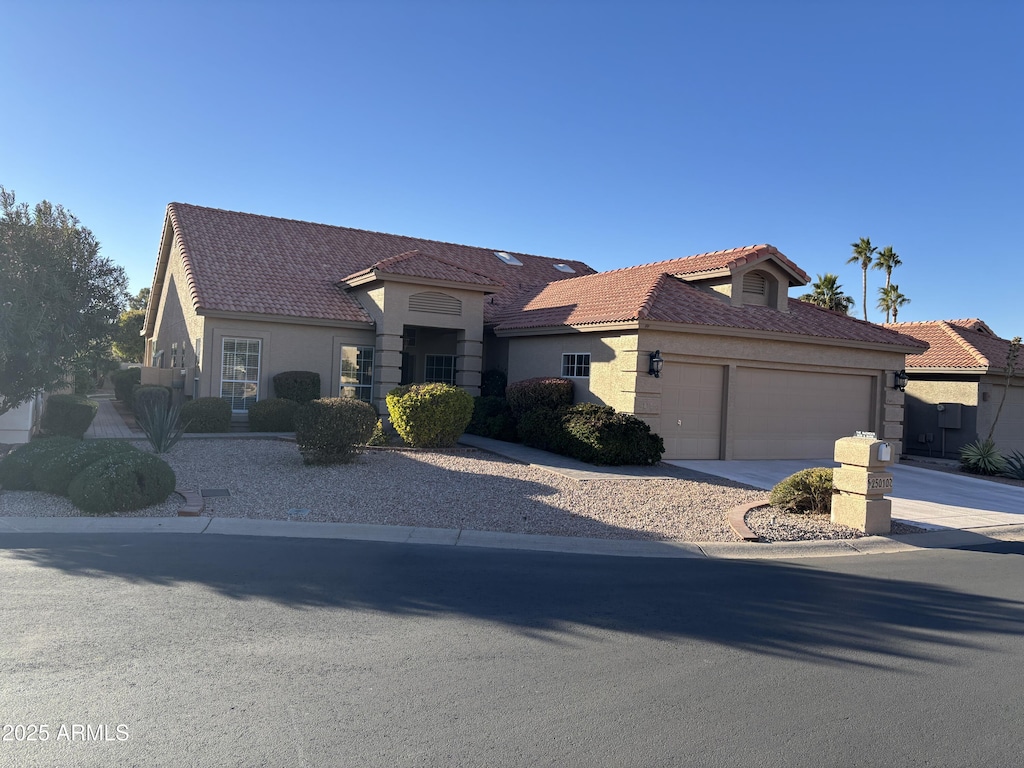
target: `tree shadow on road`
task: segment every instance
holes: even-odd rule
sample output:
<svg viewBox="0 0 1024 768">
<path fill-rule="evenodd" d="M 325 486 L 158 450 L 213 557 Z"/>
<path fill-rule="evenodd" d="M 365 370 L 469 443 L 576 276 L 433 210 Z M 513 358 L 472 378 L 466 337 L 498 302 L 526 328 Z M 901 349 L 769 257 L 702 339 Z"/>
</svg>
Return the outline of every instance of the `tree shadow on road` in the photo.
<svg viewBox="0 0 1024 768">
<path fill-rule="evenodd" d="M 657 560 L 346 541 L 215 536 L 49 535 L 0 536 L 0 559 L 10 558 L 63 572 L 71 577 L 116 579 L 158 588 L 194 583 L 213 591 L 209 599 L 263 600 L 291 608 L 375 612 L 401 616 L 457 616 L 487 622 L 554 643 L 572 643 L 603 631 L 656 637 L 671 641 L 699 640 L 753 652 L 827 663 L 888 667 L 897 657 L 941 661 L 943 648 L 983 647 L 988 640 L 1024 632 L 1024 601 L 1004 599 L 930 584 L 850 574 L 822 567 L 773 561 Z M 1024 553 L 1024 544 L 989 546 L 989 553 L 945 551 L 940 557 L 961 559 L 963 568 L 971 567 L 971 559 L 1005 553 Z M 939 557 L 925 553 L 900 557 Z"/>
</svg>

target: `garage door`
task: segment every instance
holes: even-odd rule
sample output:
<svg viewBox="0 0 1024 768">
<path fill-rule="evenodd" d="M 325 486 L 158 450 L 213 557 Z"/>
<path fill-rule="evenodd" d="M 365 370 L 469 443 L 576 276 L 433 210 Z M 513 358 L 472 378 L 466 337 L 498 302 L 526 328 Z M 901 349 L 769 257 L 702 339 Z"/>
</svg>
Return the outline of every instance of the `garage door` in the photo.
<svg viewBox="0 0 1024 768">
<path fill-rule="evenodd" d="M 1007 393 L 1003 409 L 999 417 L 993 439 L 1004 454 L 1015 450 L 1024 451 L 1024 387 L 1011 386 Z M 994 416 L 1003 395 L 1003 386 L 992 387 L 992 394 L 988 403 L 990 411 Z"/>
<path fill-rule="evenodd" d="M 723 380 L 723 370 L 722 366 L 666 363 L 662 372 L 662 426 L 659 432 L 665 441 L 665 459 L 718 459 L 720 455 L 720 445 Z"/>
<path fill-rule="evenodd" d="M 734 439 L 733 453 L 734 459 L 801 459 L 828 458 L 833 455 L 835 441 L 840 437 L 853 435 L 855 431 L 872 429 L 872 376 L 783 371 L 749 368 L 738 368 L 735 409 L 731 419 Z"/>
</svg>

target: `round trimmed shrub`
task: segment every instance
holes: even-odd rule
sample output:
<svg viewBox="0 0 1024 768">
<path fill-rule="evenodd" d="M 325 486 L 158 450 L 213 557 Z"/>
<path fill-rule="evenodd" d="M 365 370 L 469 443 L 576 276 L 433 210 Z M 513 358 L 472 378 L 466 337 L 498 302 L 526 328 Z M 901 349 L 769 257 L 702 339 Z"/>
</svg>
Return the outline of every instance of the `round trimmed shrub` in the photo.
<svg viewBox="0 0 1024 768">
<path fill-rule="evenodd" d="M 120 453 L 97 461 L 80 472 L 71 482 L 68 488 L 68 495 L 73 503 L 84 512 L 91 514 L 101 514 L 138 509 L 162 502 L 174 491 L 176 479 L 174 472 L 167 463 L 155 455 L 138 451 Z"/>
<path fill-rule="evenodd" d="M 115 398 L 130 405 L 131 403 L 131 394 L 134 387 L 140 384 L 141 380 L 141 369 L 136 366 L 126 369 L 113 372 L 110 377 L 114 387 Z"/>
<path fill-rule="evenodd" d="M 277 398 L 292 400 L 300 404 L 304 404 L 321 397 L 321 381 L 319 373 L 310 371 L 288 371 L 277 374 L 273 377 L 274 392 Z"/>
<path fill-rule="evenodd" d="M 137 452 L 136 448 L 122 440 L 91 440 L 78 443 L 61 450 L 49 452 L 36 464 L 32 472 L 32 480 L 35 490 L 61 495 L 67 495 L 69 484 L 80 472 L 101 459 L 127 452 Z"/>
<path fill-rule="evenodd" d="M 65 436 L 58 436 L 34 440 L 17 447 L 0 461 L 0 486 L 7 490 L 34 490 L 33 475 L 35 468 L 52 455 L 81 444 L 81 441 Z"/>
<path fill-rule="evenodd" d="M 293 432 L 295 415 L 300 405 L 295 401 L 282 398 L 272 398 L 258 401 L 249 408 L 249 432 Z"/>
<path fill-rule="evenodd" d="M 186 402 L 182 407 L 180 417 L 181 423 L 186 425 L 184 431 L 188 433 L 221 433 L 230 431 L 231 415 L 231 407 L 228 401 L 218 397 L 204 397 Z"/>
<path fill-rule="evenodd" d="M 566 435 L 565 441 L 568 455 L 596 465 L 653 465 L 659 462 L 664 451 L 663 439 L 651 431 L 647 423 L 630 414 L 616 413 L 612 407 L 586 403 L 573 406 L 565 411 L 560 423 Z"/>
<path fill-rule="evenodd" d="M 520 441 L 527 446 L 557 453 L 566 453 L 566 435 L 561 423 L 562 415 L 565 407 L 557 410 L 545 408 L 533 408 L 519 417 L 516 423 L 517 434 Z"/>
<path fill-rule="evenodd" d="M 518 419 L 531 410 L 540 408 L 554 411 L 562 407 L 571 406 L 573 399 L 573 381 L 558 377 L 539 377 L 510 383 L 506 388 L 505 395 L 514 416 Z"/>
<path fill-rule="evenodd" d="M 92 422 L 98 410 L 98 403 L 81 395 L 70 395 L 63 394 L 50 396 L 46 401 L 43 414 L 40 422 L 40 428 L 45 434 L 57 436 L 61 435 L 81 440 Z"/>
<path fill-rule="evenodd" d="M 386 401 L 392 425 L 406 443 L 418 448 L 441 448 L 453 446 L 464 432 L 472 417 L 474 405 L 472 396 L 457 387 L 442 383 L 429 383 L 396 388 L 387 395 Z"/>
<path fill-rule="evenodd" d="M 771 505 L 789 512 L 804 513 L 830 513 L 833 490 L 833 470 L 829 468 L 809 468 L 790 475 L 772 488 L 769 500 Z"/>
<path fill-rule="evenodd" d="M 145 385 L 135 389 L 132 398 L 132 407 L 137 419 L 148 411 L 154 413 L 165 412 L 170 408 L 171 390 L 163 386 Z"/>
<path fill-rule="evenodd" d="M 348 463 L 358 452 L 358 446 L 365 445 L 372 436 L 378 417 L 373 407 L 363 401 L 341 397 L 316 399 L 300 407 L 295 416 L 296 441 L 306 464 L 323 464 Z"/>
<path fill-rule="evenodd" d="M 474 398 L 474 408 L 472 418 L 465 431 L 470 434 L 480 435 L 485 437 L 513 442 L 517 440 L 517 432 L 515 422 L 507 402 L 504 397 L 486 396 Z"/>
</svg>

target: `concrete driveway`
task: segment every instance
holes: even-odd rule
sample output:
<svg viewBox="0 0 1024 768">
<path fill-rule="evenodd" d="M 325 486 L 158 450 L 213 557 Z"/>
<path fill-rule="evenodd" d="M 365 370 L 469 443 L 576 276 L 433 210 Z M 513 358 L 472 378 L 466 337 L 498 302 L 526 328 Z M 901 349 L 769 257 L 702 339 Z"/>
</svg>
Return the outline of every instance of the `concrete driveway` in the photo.
<svg viewBox="0 0 1024 768">
<path fill-rule="evenodd" d="M 896 464 L 890 469 L 893 475 L 892 514 L 894 519 L 930 529 L 973 529 L 994 526 L 1024 524 L 1024 487 L 1015 486 L 927 469 Z M 737 461 L 669 461 L 665 463 L 724 478 L 767 490 L 792 473 L 811 467 L 837 467 L 837 463 L 830 459 L 813 460 Z"/>
</svg>

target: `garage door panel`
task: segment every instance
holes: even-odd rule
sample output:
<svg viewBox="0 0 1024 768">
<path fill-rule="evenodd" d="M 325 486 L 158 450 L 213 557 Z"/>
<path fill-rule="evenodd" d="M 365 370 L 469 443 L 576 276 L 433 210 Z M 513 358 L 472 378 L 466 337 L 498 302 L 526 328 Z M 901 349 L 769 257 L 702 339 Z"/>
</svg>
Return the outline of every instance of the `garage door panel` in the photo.
<svg viewBox="0 0 1024 768">
<path fill-rule="evenodd" d="M 722 366 L 666 363 L 662 373 L 662 428 L 660 433 L 665 443 L 665 458 L 718 459 L 720 454 L 723 372 Z"/>
<path fill-rule="evenodd" d="M 856 431 L 870 429 L 872 422 L 872 376 L 788 371 L 750 368 L 737 368 L 735 409 L 731 419 L 734 442 L 732 455 L 737 459 L 769 459 L 824 458 L 832 456 L 835 441 L 840 437 L 851 435 Z"/>
</svg>

